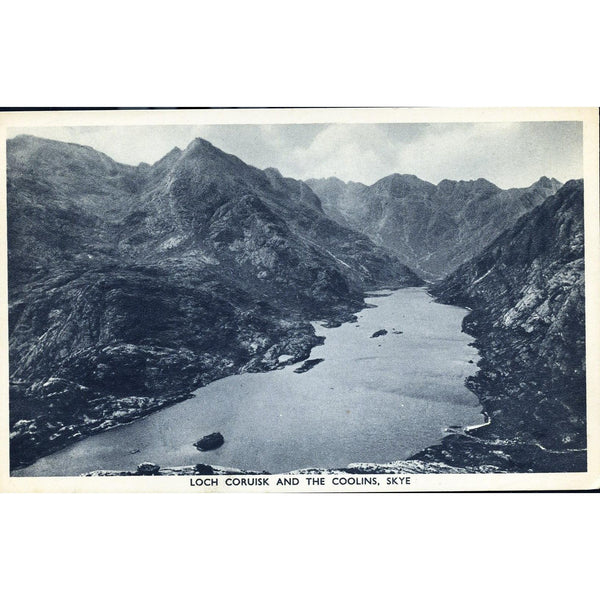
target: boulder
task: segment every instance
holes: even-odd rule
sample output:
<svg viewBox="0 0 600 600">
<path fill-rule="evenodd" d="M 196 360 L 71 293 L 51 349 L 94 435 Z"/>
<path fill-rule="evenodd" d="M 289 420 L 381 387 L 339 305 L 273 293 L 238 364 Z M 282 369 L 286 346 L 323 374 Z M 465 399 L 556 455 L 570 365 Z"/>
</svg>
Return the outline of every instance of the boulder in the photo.
<svg viewBox="0 0 600 600">
<path fill-rule="evenodd" d="M 200 451 L 206 451 L 216 449 L 224 444 L 224 439 L 221 433 L 217 432 L 205 436 L 193 444 Z"/>
<path fill-rule="evenodd" d="M 203 464 L 196 464 L 194 468 L 194 472 L 199 475 L 212 475 L 215 473 L 214 469 L 211 465 Z"/>
<path fill-rule="evenodd" d="M 385 329 L 380 329 L 372 334 L 370 338 L 374 338 L 382 336 L 387 335 L 388 331 Z"/>
<path fill-rule="evenodd" d="M 138 465 L 137 470 L 137 475 L 157 475 L 160 470 L 160 466 L 150 462 L 145 462 Z"/>
</svg>

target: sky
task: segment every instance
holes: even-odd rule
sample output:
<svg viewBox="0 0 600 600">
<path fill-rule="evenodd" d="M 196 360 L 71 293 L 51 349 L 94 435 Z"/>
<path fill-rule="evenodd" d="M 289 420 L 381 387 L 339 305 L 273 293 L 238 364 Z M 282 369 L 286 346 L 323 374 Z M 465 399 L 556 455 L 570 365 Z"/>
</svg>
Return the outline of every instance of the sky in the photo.
<svg viewBox="0 0 600 600">
<path fill-rule="evenodd" d="M 226 152 L 234 154 L 246 162 L 260 168 L 275 167 L 285 176 L 302 179 L 336 176 L 345 181 L 358 181 L 369 185 L 392 173 L 412 174 L 436 184 L 443 179 L 468 180 L 484 177 L 502 188 L 526 187 L 544 175 L 564 181 L 583 176 L 582 151 L 582 124 L 578 122 L 503 122 L 499 123 L 423 123 L 248 125 L 175 125 L 13 128 L 8 131 L 9 137 L 23 133 L 91 146 L 119 162 L 135 165 L 141 162 L 154 163 L 176 146 L 183 149 L 196 137 L 204 138 Z"/>
</svg>

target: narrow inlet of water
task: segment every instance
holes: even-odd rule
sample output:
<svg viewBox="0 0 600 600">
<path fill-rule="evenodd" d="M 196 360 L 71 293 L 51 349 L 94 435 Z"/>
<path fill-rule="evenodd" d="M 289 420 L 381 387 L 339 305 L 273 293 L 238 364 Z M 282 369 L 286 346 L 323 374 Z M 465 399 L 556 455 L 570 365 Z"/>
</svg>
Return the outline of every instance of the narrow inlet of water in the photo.
<svg viewBox="0 0 600 600">
<path fill-rule="evenodd" d="M 466 377 L 475 373 L 478 351 L 469 344 L 473 339 L 460 331 L 466 309 L 435 303 L 424 288 L 408 288 L 392 292 L 386 296 L 366 297 L 368 303 L 377 306 L 358 312 L 358 321 L 330 329 L 314 324 L 318 335 L 326 336 L 325 344 L 314 348 L 309 359 L 322 361 L 303 373 L 295 373 L 300 363 L 270 372 L 235 375 L 214 382 L 197 390 L 192 398 L 130 424 L 89 437 L 12 474 L 19 476 L 72 476 L 99 469 L 134 470 L 139 462 L 150 461 L 166 467 L 201 463 L 276 473 L 307 467 L 342 467 L 354 462 L 387 462 L 403 459 L 443 439 L 447 427 L 483 424 L 477 397 L 463 385 Z M 203 436 L 216 431 L 223 433 L 225 444 L 215 451 L 199 452 L 192 444 Z"/>
</svg>

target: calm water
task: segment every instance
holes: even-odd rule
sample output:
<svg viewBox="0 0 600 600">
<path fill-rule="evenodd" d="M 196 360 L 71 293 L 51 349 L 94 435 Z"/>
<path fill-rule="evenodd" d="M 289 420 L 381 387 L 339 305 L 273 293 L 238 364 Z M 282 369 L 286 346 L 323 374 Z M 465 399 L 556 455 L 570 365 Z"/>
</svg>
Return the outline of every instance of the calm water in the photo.
<svg viewBox="0 0 600 600">
<path fill-rule="evenodd" d="M 316 325 L 317 334 L 326 336 L 325 344 L 313 349 L 310 359 L 323 358 L 323 362 L 303 374 L 293 373 L 298 364 L 267 373 L 235 375 L 222 379 L 196 391 L 193 398 L 160 411 L 134 423 L 90 437 L 50 456 L 14 474 L 32 476 L 70 476 L 97 469 L 132 469 L 145 460 L 164 466 L 187 465 L 200 462 L 245 469 L 281 472 L 304 467 L 345 466 L 352 462 L 386 462 L 402 459 L 440 440 L 447 426 L 483 423 L 476 397 L 464 387 L 464 378 L 476 372 L 477 350 L 467 345 L 473 338 L 461 332 L 461 322 L 467 311 L 456 307 L 436 304 L 423 288 L 410 288 L 397 291 L 386 297 L 367 298 L 367 302 L 378 306 L 358 313 L 358 321 L 331 330 Z M 222 432 L 226 443 L 217 450 L 201 453 L 191 445 L 204 435 L 216 431 Z M 388 335 L 372 338 L 373 332 L 385 328 Z"/>
</svg>

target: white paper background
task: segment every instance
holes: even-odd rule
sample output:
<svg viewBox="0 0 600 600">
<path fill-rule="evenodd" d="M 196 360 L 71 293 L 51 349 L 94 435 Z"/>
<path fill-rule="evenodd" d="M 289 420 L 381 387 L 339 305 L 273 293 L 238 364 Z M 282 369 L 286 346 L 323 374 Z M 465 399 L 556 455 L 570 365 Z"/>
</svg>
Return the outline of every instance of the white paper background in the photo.
<svg viewBox="0 0 600 600">
<path fill-rule="evenodd" d="M 475 2 L 322 2 L 297 3 L 106 2 L 22 2 L 3 7 L 1 106 L 598 106 L 600 98 L 597 70 L 597 20 L 589 2 L 504 2 L 498 5 Z M 171 598 L 190 597 L 259 598 L 400 597 L 415 598 L 513 597 L 576 598 L 595 592 L 596 548 L 600 533 L 597 494 L 423 494 L 398 496 L 346 494 L 314 496 L 272 495 L 113 495 L 3 495 L 0 499 L 2 574 L 0 593 L 6 597 L 83 598 Z"/>
</svg>

